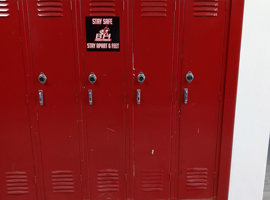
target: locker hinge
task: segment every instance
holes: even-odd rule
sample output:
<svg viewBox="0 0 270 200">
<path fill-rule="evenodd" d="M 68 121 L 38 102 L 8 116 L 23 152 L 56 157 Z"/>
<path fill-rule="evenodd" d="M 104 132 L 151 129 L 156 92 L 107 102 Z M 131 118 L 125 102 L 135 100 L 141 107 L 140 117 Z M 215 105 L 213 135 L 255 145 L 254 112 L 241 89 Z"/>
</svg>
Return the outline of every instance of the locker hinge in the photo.
<svg viewBox="0 0 270 200">
<path fill-rule="evenodd" d="M 217 176 L 217 172 L 215 170 L 213 173 L 213 178 L 215 179 Z"/>
<path fill-rule="evenodd" d="M 218 100 L 219 102 L 222 101 L 222 93 L 220 91 L 218 94 Z"/>
<path fill-rule="evenodd" d="M 17 0 L 17 7 L 18 13 L 20 11 L 19 4 L 19 0 Z"/>
<path fill-rule="evenodd" d="M 79 102 L 79 98 L 77 94 L 75 96 L 75 103 L 78 104 Z"/>
<path fill-rule="evenodd" d="M 83 180 L 82 178 L 82 175 L 80 173 L 80 180 L 81 184 Z"/>
<path fill-rule="evenodd" d="M 34 184 L 37 184 L 37 178 L 38 177 L 34 176 Z"/>
<path fill-rule="evenodd" d="M 72 0 L 70 0 L 70 9 L 72 12 Z"/>
<path fill-rule="evenodd" d="M 27 94 L 25 95 L 26 101 L 27 106 L 29 103 L 29 95 Z"/>
</svg>

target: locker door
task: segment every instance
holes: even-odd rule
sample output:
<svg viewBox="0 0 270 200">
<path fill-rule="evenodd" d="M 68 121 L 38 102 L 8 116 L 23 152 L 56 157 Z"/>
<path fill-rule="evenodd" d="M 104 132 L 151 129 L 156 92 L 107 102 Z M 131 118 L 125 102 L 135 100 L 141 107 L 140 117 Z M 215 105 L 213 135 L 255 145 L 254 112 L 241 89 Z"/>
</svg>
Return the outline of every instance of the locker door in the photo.
<svg viewBox="0 0 270 200">
<path fill-rule="evenodd" d="M 185 21 L 184 28 L 184 36 L 182 68 L 182 83 L 180 109 L 181 113 L 180 126 L 180 152 L 179 169 L 180 173 L 179 178 L 179 195 L 180 199 L 212 199 L 215 195 L 214 190 L 217 176 L 216 163 L 218 154 L 219 120 L 221 110 L 222 96 L 222 80 L 224 80 L 224 68 L 225 64 L 224 60 L 226 49 L 225 50 L 226 29 L 225 0 L 213 1 L 204 0 L 200 1 L 185 1 L 185 10 L 184 17 Z M 194 77 L 192 81 L 192 73 Z"/>
<path fill-rule="evenodd" d="M 125 177 L 125 134 L 124 130 L 125 126 L 124 118 L 125 100 L 124 96 L 125 82 L 125 78 L 124 74 L 125 68 L 124 63 L 125 51 L 124 46 L 125 42 L 124 40 L 123 9 L 123 0 L 96 1 L 82 0 L 81 6 L 82 12 L 82 16 L 81 21 L 83 25 L 81 49 L 83 57 L 83 70 L 82 79 L 83 89 L 82 94 L 84 101 L 83 103 L 85 107 L 87 132 L 87 148 L 89 164 L 88 165 L 90 189 L 90 198 L 94 200 L 112 199 L 119 200 L 125 198 L 125 190 L 126 186 Z M 113 39 L 110 41 L 102 40 L 101 32 L 108 29 L 108 40 Z M 88 44 L 95 44 L 89 48 Z M 114 45 L 116 46 L 105 46 L 103 45 Z M 119 42 L 119 33 L 120 35 L 120 45 Z"/>
<path fill-rule="evenodd" d="M 133 85 L 134 99 L 134 144 L 133 148 L 134 153 L 135 179 L 134 194 L 136 200 L 163 199 L 170 199 L 170 170 L 171 148 L 170 144 L 171 128 L 172 73 L 173 65 L 174 20 L 174 8 L 175 2 L 172 0 L 149 1 L 145 0 L 143 1 L 133 1 L 133 48 L 134 60 L 133 67 L 134 81 Z"/>
<path fill-rule="evenodd" d="M 23 200 L 32 200 L 36 199 L 34 188 L 34 176 L 33 161 L 31 143 L 29 119 L 26 101 L 26 90 L 23 54 L 20 27 L 20 18 L 17 7 L 17 1 L 0 1 L 0 42 L 1 46 L 0 51 L 0 59 L 1 63 L 0 70 L 0 91 L 1 95 L 0 102 L 0 164 L 0 199 L 10 200 L 14 199 Z"/>
<path fill-rule="evenodd" d="M 72 14 L 71 9 L 70 0 L 57 0 L 53 1 L 47 0 L 38 1 L 34 0 L 29 0 L 28 4 L 30 35 L 34 75 L 34 82 L 36 86 L 37 112 L 37 117 L 39 124 L 41 146 L 41 150 L 44 179 L 44 187 L 46 199 L 51 200 L 59 199 L 72 200 L 81 198 L 80 171 L 80 167 L 79 134 L 77 129 L 76 120 L 77 115 L 76 90 L 73 39 Z M 43 76 L 39 77 L 43 72 Z"/>
</svg>

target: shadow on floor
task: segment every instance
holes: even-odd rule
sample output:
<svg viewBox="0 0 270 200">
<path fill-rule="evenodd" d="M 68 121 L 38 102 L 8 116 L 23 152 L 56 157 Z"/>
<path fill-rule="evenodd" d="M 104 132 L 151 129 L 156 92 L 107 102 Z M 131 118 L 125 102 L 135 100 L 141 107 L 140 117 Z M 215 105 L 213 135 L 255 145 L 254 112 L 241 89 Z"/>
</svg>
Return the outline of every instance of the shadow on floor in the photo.
<svg viewBox="0 0 270 200">
<path fill-rule="evenodd" d="M 263 200 L 270 200 L 270 149 L 269 147 L 268 152 L 267 166 L 266 171 L 265 184 L 264 189 L 264 195 Z"/>
</svg>

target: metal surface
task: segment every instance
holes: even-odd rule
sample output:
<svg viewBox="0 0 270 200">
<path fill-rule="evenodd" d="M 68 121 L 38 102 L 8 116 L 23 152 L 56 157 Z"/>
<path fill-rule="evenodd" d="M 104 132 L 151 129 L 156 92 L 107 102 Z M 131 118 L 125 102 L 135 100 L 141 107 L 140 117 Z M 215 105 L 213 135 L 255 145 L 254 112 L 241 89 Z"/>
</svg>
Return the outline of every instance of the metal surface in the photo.
<svg viewBox="0 0 270 200">
<path fill-rule="evenodd" d="M 31 132 L 27 103 L 29 102 L 29 93 L 27 91 L 26 79 L 24 66 L 23 47 L 21 40 L 23 33 L 20 24 L 20 14 L 17 10 L 17 1 L 9 1 L 8 8 L 7 17 L 0 17 L 0 41 L 1 45 L 0 52 L 0 92 L 1 96 L 0 101 L 0 180 L 0 200 L 7 200 L 17 199 L 22 200 L 35 200 L 37 191 L 33 180 L 36 178 L 32 151 Z M 0 4 L 6 4 L 6 2 L 0 2 Z"/>
<path fill-rule="evenodd" d="M 145 76 L 141 71 L 138 75 L 137 79 L 139 83 L 143 83 L 144 82 L 146 77 Z"/>
<path fill-rule="evenodd" d="M 90 88 L 88 91 L 89 103 L 89 105 L 92 105 L 93 103 L 93 96 L 92 91 Z"/>
<path fill-rule="evenodd" d="M 41 84 L 45 84 L 47 80 L 47 77 L 46 76 L 42 71 L 39 75 L 38 79 Z"/>
<path fill-rule="evenodd" d="M 137 105 L 132 102 L 134 109 L 132 121 L 133 125 L 131 146 L 133 159 L 132 163 L 135 176 L 131 177 L 134 184 L 132 190 L 134 194 L 133 198 L 137 200 L 142 199 L 152 200 L 157 199 L 165 199 L 170 198 L 170 189 L 171 180 L 170 176 L 171 164 L 171 145 L 172 101 L 173 58 L 175 37 L 174 33 L 175 15 L 175 0 L 170 0 L 165 3 L 161 2 L 163 6 L 155 11 L 159 3 L 157 2 L 150 3 L 138 1 L 133 1 L 131 5 L 131 13 L 133 13 L 132 30 L 133 57 L 134 61 L 132 74 L 138 74 L 142 72 L 148 76 L 146 80 L 142 85 L 136 80 L 134 80 L 132 91 L 140 89 L 142 94 L 142 100 L 140 105 Z"/>
<path fill-rule="evenodd" d="M 32 66 L 34 77 L 38 77 L 40 72 L 44 72 L 50 81 L 43 85 L 34 80 L 35 88 L 33 93 L 37 94 L 39 90 L 43 90 L 45 101 L 44 106 L 38 106 L 34 111 L 38 117 L 38 133 L 41 144 L 38 148 L 41 153 L 42 163 L 42 172 L 37 179 L 42 179 L 43 183 L 43 194 L 45 199 L 62 199 L 69 200 L 80 199 L 82 194 L 81 189 L 81 176 L 80 152 L 78 128 L 76 121 L 79 107 L 76 99 L 78 95 L 77 91 L 76 78 L 74 73 L 76 69 L 74 64 L 75 60 L 74 55 L 76 54 L 74 45 L 73 12 L 70 11 L 71 1 L 65 0 L 59 2 L 39 1 L 31 0 L 26 3 L 28 10 L 23 10 L 28 14 L 27 18 L 24 22 L 29 25 L 29 38 L 31 38 L 30 47 L 30 54 L 32 61 Z M 55 6 L 60 7 L 55 12 Z"/>
<path fill-rule="evenodd" d="M 190 83 L 193 81 L 194 77 L 193 73 L 192 72 L 188 72 L 186 75 L 186 80 L 189 84 Z"/>
<path fill-rule="evenodd" d="M 81 68 L 81 84 L 83 88 L 82 95 L 83 112 L 85 125 L 83 128 L 85 141 L 84 142 L 87 164 L 85 168 L 84 175 L 86 187 L 86 191 L 90 192 L 86 198 L 91 199 L 107 200 L 122 199 L 126 198 L 127 177 L 126 172 L 126 160 L 127 156 L 126 143 L 127 134 L 126 125 L 126 91 L 125 81 L 128 77 L 125 70 L 127 69 L 125 45 L 125 16 L 123 10 L 124 5 L 122 0 L 97 2 L 86 0 L 81 0 L 78 6 L 78 17 L 81 29 L 79 32 L 79 60 Z M 86 35 L 85 16 L 115 16 L 119 17 L 120 37 L 120 52 L 100 52 L 96 51 L 90 52 L 86 52 Z M 87 80 L 87 76 L 93 71 L 99 79 L 93 86 Z M 92 89 L 94 97 L 93 106 L 86 106 L 88 101 L 87 92 L 88 89 Z"/>
<path fill-rule="evenodd" d="M 88 78 L 89 82 L 92 84 L 94 84 L 97 80 L 97 78 L 95 74 L 93 73 L 91 73 Z"/>
<path fill-rule="evenodd" d="M 42 105 L 43 107 L 44 103 L 43 90 L 39 90 L 38 92 L 39 96 L 39 103 L 41 107 Z"/>
<path fill-rule="evenodd" d="M 221 119 L 222 113 L 223 86 L 225 74 L 225 64 L 224 60 L 227 36 L 228 27 L 226 25 L 226 20 L 229 16 L 226 10 L 226 1 L 219 1 L 217 13 L 209 13 L 209 16 L 200 16 L 206 13 L 202 9 L 194 10 L 194 1 L 186 1 L 186 8 L 184 16 L 186 23 L 183 28 L 183 55 L 181 68 L 182 70 L 182 79 L 181 86 L 183 91 L 184 88 L 188 89 L 189 96 L 188 100 L 188 104 L 180 104 L 181 115 L 179 119 L 180 123 L 179 156 L 179 166 L 178 170 L 183 172 L 179 176 L 178 198 L 183 199 L 206 198 L 214 196 L 216 187 L 218 170 L 217 167 L 217 155 L 219 150 L 217 146 L 219 144 L 220 132 L 220 124 L 219 119 Z M 186 82 L 185 75 L 189 72 L 196 74 L 196 78 L 190 83 Z M 194 13 L 198 16 L 194 18 Z M 195 5 L 199 6 L 197 2 Z"/>
<path fill-rule="evenodd" d="M 0 121 L 0 200 L 78 200 L 82 199 L 103 200 L 121 200 L 132 199 L 136 200 L 179 199 L 211 199 L 226 200 L 228 195 L 230 160 L 241 32 L 243 0 L 193 1 L 189 0 L 145 1 L 134 1 L 120 0 L 99 2 L 86 0 L 39 1 L 33 0 L 24 0 L 18 1 L 9 0 L 0 2 L 0 27 L 1 93 L 0 104 L 1 108 Z M 119 17 L 120 51 L 87 51 L 86 38 L 86 16 L 96 17 L 95 22 L 99 22 L 101 16 L 107 20 L 102 23 L 109 23 L 111 16 Z M 105 26 L 97 32 L 99 38 L 109 40 L 109 34 L 100 37 L 105 29 L 109 31 L 114 30 Z M 94 45 L 104 46 L 103 42 Z"/>
<path fill-rule="evenodd" d="M 138 105 L 141 104 L 141 90 L 139 89 L 137 89 L 137 103 Z"/>
<path fill-rule="evenodd" d="M 186 88 L 184 88 L 184 104 L 187 104 L 188 102 L 188 89 Z"/>
</svg>

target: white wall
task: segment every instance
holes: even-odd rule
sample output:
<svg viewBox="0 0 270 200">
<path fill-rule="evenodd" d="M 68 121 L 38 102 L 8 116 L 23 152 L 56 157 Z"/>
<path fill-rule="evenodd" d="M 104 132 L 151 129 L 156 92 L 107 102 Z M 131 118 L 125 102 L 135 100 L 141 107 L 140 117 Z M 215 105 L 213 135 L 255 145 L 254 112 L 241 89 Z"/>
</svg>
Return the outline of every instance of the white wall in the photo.
<svg viewBox="0 0 270 200">
<path fill-rule="evenodd" d="M 234 138 L 231 173 L 229 200 L 262 200 L 267 156 L 268 145 L 270 129 L 270 0 L 245 0 L 244 22 L 243 31 L 238 88 L 235 123 Z"/>
</svg>

